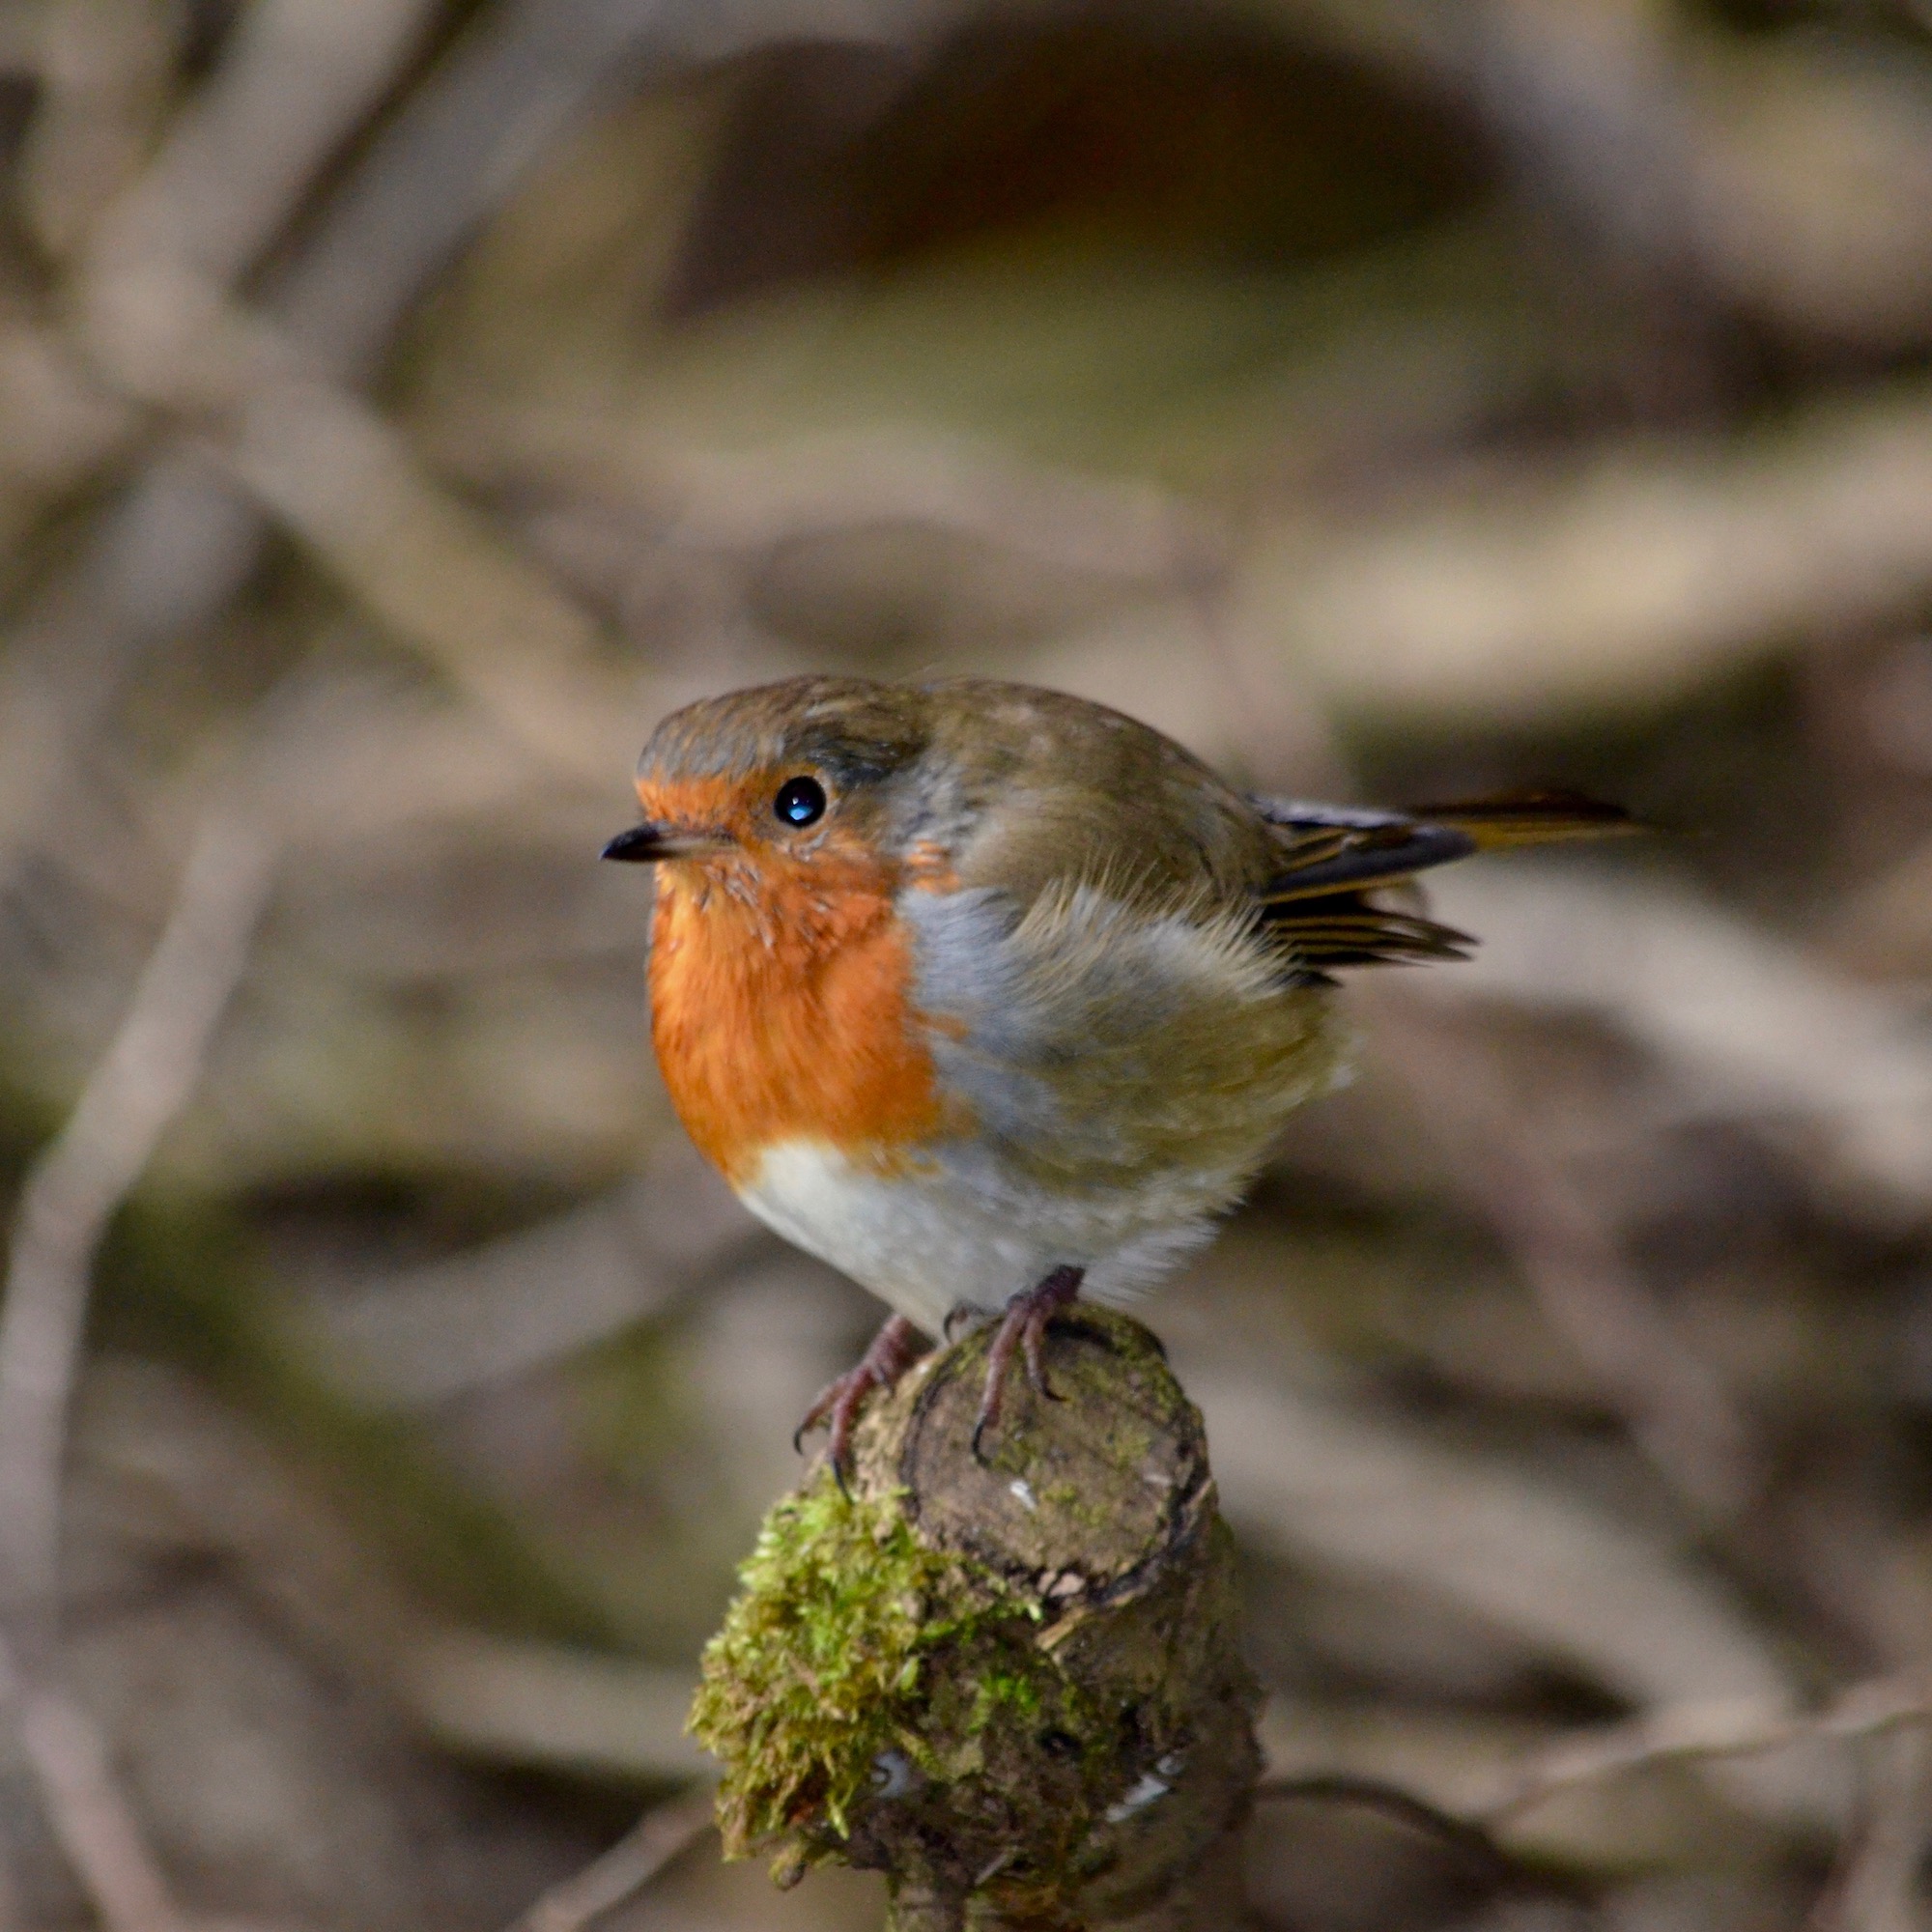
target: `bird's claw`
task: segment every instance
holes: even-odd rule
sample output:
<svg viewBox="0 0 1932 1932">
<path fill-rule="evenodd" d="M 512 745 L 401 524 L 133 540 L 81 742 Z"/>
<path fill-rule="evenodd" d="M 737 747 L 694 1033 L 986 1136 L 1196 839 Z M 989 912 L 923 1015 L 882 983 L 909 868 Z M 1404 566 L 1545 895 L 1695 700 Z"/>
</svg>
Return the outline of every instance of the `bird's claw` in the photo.
<svg viewBox="0 0 1932 1932">
<path fill-rule="evenodd" d="M 997 1423 L 1014 1353 L 1021 1354 L 1030 1385 L 1047 1401 L 1065 1400 L 1046 1381 L 1042 1352 L 1045 1334 L 1053 1318 L 1076 1298 L 1084 1274 L 1082 1267 L 1058 1266 L 1033 1288 L 1014 1295 L 1008 1304 L 988 1353 L 984 1387 L 971 1440 L 973 1459 L 983 1467 L 988 1463 L 982 1446 L 987 1432 Z"/>
<path fill-rule="evenodd" d="M 813 1402 L 792 1436 L 795 1452 L 803 1455 L 805 1435 L 822 1424 L 829 1425 L 828 1457 L 840 1491 L 849 1499 L 851 1493 L 847 1478 L 853 1434 L 866 1400 L 875 1390 L 890 1390 L 921 1353 L 918 1332 L 904 1317 L 895 1315 L 884 1323 L 857 1365 L 829 1383 Z"/>
</svg>

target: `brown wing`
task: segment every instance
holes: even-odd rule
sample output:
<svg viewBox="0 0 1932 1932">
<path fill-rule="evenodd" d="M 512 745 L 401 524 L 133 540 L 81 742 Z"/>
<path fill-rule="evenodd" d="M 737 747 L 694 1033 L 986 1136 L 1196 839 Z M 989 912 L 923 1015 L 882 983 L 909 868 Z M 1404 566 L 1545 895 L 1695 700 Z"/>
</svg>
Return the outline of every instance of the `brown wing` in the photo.
<svg viewBox="0 0 1932 1932">
<path fill-rule="evenodd" d="M 1609 835 L 1637 829 L 1623 810 L 1568 792 L 1537 792 L 1398 811 L 1266 798 L 1253 801 L 1264 818 L 1281 833 L 1284 867 L 1257 892 L 1263 920 L 1293 952 L 1300 978 L 1323 980 L 1331 968 L 1466 957 L 1474 939 L 1413 911 L 1377 903 L 1376 892 L 1408 885 L 1419 871 L 1493 847 Z"/>
</svg>

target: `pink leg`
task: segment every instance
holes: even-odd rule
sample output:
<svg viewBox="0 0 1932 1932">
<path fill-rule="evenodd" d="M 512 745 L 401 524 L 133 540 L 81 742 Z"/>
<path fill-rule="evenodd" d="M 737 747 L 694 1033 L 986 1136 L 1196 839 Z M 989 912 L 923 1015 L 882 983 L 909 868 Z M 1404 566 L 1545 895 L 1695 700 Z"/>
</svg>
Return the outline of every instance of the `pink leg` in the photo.
<svg viewBox="0 0 1932 1932">
<path fill-rule="evenodd" d="M 822 1389 L 794 1434 L 794 1446 L 802 1453 L 804 1435 L 818 1425 L 830 1421 L 829 1454 L 836 1477 L 844 1488 L 851 1440 L 856 1422 L 866 1401 L 874 1390 L 890 1390 L 924 1350 L 918 1329 L 905 1318 L 895 1314 L 881 1327 L 857 1365 Z"/>
<path fill-rule="evenodd" d="M 1076 1299 L 1085 1273 L 1082 1267 L 1065 1265 L 1055 1268 L 1038 1284 L 1010 1297 L 988 1355 L 984 1388 L 973 1434 L 972 1448 L 975 1459 L 983 1463 L 982 1443 L 986 1432 L 997 1423 L 1014 1353 L 1021 1353 L 1030 1382 L 1042 1397 L 1057 1400 L 1046 1381 L 1041 1355 L 1042 1343 L 1051 1319 Z"/>
</svg>

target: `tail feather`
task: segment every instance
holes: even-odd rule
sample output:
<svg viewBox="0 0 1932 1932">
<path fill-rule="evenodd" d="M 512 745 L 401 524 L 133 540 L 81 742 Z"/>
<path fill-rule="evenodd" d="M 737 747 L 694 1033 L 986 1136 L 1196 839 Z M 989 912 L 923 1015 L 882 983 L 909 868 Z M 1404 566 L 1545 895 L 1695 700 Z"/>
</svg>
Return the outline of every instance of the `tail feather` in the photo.
<svg viewBox="0 0 1932 1932">
<path fill-rule="evenodd" d="M 1408 807 L 1404 815 L 1428 824 L 1448 827 L 1467 835 L 1479 850 L 1527 844 L 1631 835 L 1646 829 L 1625 810 L 1572 791 L 1544 790 L 1501 795 L 1454 804 Z"/>
<path fill-rule="evenodd" d="M 1261 917 L 1290 952 L 1298 978 L 1320 981 L 1335 967 L 1465 957 L 1474 941 L 1413 911 L 1378 903 L 1371 894 L 1410 885 L 1417 873 L 1481 850 L 1633 833 L 1644 829 L 1623 810 L 1576 793 L 1550 790 L 1503 795 L 1450 805 L 1416 807 L 1400 812 L 1320 805 L 1296 800 L 1256 799 L 1257 809 L 1281 834 L 1282 870 L 1264 884 L 1257 895 Z"/>
</svg>

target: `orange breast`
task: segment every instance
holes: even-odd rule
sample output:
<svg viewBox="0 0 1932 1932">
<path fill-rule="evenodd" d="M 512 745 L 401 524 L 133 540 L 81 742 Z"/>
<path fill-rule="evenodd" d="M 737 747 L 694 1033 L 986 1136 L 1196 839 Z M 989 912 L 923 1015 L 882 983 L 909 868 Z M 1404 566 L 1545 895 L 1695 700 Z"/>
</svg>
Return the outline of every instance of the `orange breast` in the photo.
<svg viewBox="0 0 1932 1932">
<path fill-rule="evenodd" d="M 913 960 L 885 880 L 847 870 L 733 858 L 705 865 L 679 863 L 660 866 L 650 965 L 653 1041 L 667 1086 L 693 1140 L 730 1180 L 748 1177 L 763 1148 L 786 1138 L 819 1138 L 858 1160 L 890 1167 L 939 1130 L 946 1113 L 909 1006 Z"/>
</svg>

